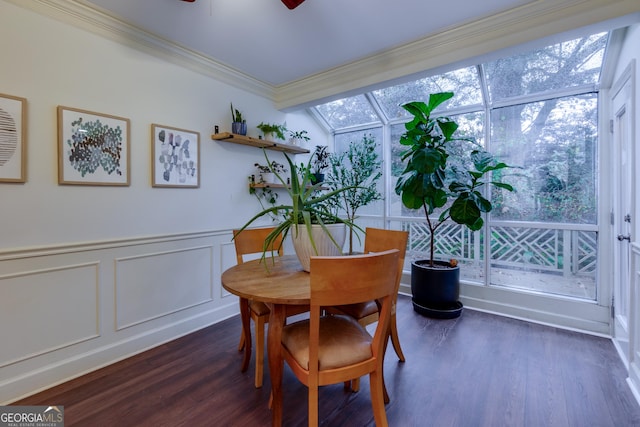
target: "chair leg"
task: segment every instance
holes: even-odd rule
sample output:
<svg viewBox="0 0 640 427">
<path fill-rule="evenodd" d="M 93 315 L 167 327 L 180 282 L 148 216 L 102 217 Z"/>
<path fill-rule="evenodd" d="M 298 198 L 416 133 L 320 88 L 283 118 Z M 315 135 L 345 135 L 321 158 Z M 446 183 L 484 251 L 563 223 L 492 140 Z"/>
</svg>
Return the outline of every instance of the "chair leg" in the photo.
<svg viewBox="0 0 640 427">
<path fill-rule="evenodd" d="M 370 374 L 370 391 L 375 423 L 376 427 L 388 427 L 388 424 L 383 396 L 383 376 L 381 370 L 376 370 Z"/>
<path fill-rule="evenodd" d="M 240 298 L 240 312 L 242 324 L 242 338 L 244 350 L 243 360 L 241 366 L 241 372 L 245 372 L 248 368 L 250 363 L 251 353 L 251 331 L 250 324 L 251 318 L 249 305 L 248 300 L 244 298 Z"/>
<path fill-rule="evenodd" d="M 238 351 L 242 351 L 244 349 L 245 343 L 245 339 L 244 328 L 241 332 L 240 340 L 238 346 Z M 240 309 L 242 312 L 242 307 L 243 303 L 244 302 L 240 301 Z"/>
<path fill-rule="evenodd" d="M 392 344 L 400 362 L 405 362 L 405 357 L 401 348 L 397 328 L 396 317 L 394 313 L 390 319 L 390 333 Z"/>
<path fill-rule="evenodd" d="M 311 386 L 310 384 L 308 391 L 308 423 L 309 427 L 317 427 L 319 421 L 318 398 L 318 390 L 317 386 Z"/>
<path fill-rule="evenodd" d="M 264 358 L 265 342 L 265 335 L 264 331 L 265 327 L 265 321 L 264 317 L 258 316 L 255 322 L 256 353 L 255 360 L 255 378 L 254 382 L 255 388 L 261 388 L 263 384 Z"/>
<path fill-rule="evenodd" d="M 390 398 L 388 393 L 384 379 L 384 375 L 382 373 L 381 378 L 382 376 L 383 395 L 383 400 L 385 404 L 388 404 L 390 402 Z"/>
<path fill-rule="evenodd" d="M 356 378 L 351 380 L 351 390 L 354 392 L 359 392 L 360 378 Z"/>
<path fill-rule="evenodd" d="M 238 350 L 239 352 L 243 350 L 244 349 L 245 341 L 244 331 L 241 331 L 240 340 L 239 339 Z"/>
</svg>

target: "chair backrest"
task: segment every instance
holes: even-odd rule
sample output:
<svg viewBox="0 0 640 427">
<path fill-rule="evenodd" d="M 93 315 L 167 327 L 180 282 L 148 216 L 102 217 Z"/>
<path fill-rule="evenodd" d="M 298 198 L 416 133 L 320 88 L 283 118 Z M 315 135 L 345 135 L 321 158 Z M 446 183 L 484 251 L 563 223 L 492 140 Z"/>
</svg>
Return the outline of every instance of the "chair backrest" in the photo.
<svg viewBox="0 0 640 427">
<path fill-rule="evenodd" d="M 361 255 L 343 256 L 331 256 L 311 257 L 310 286 L 311 305 L 322 306 L 332 306 L 359 303 L 381 298 L 393 293 L 397 274 L 397 265 L 399 254 L 398 248 L 385 251 Z"/>
<path fill-rule="evenodd" d="M 401 280 L 408 240 L 408 232 L 406 231 L 381 229 L 368 227 L 365 231 L 365 236 L 364 253 L 372 253 L 385 251 L 391 249 L 399 249 L 398 266 L 398 274 L 396 286 L 396 294 Z"/>
<path fill-rule="evenodd" d="M 247 255 L 256 254 L 265 252 L 276 253 L 281 257 L 283 254 L 282 235 L 281 233 L 277 239 L 275 239 L 270 247 L 265 248 L 265 240 L 268 235 L 275 230 L 275 227 L 263 227 L 265 228 L 245 229 L 241 232 L 238 230 L 233 230 L 235 248 L 238 264 L 242 264 L 244 261 L 243 255 Z"/>
<path fill-rule="evenodd" d="M 317 381 L 310 379 L 318 376 L 318 371 L 320 315 L 323 307 L 359 303 L 374 300 L 380 302 L 379 318 L 371 345 L 373 359 L 381 362 L 384 352 L 384 345 L 390 320 L 392 304 L 396 293 L 396 278 L 398 274 L 397 267 L 399 252 L 396 248 L 388 251 L 361 255 L 329 257 L 311 257 L 310 280 L 310 302 L 309 351 L 309 370 L 310 382 Z"/>
</svg>

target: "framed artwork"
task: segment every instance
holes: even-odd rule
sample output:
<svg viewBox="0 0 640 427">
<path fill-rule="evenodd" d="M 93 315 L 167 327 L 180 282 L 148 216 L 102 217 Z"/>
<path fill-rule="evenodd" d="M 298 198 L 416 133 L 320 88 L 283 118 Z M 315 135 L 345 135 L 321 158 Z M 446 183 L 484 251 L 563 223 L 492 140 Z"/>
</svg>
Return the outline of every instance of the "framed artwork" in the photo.
<svg viewBox="0 0 640 427">
<path fill-rule="evenodd" d="M 11 182 L 24 183 L 26 180 L 26 141 L 27 119 L 27 99 L 4 94 L 0 94 L 0 182 Z"/>
<path fill-rule="evenodd" d="M 58 106 L 58 138 L 59 184 L 89 185 L 126 186 L 130 185 L 130 123 L 129 119 L 67 107 Z"/>
<path fill-rule="evenodd" d="M 200 149 L 200 133 L 156 124 L 152 124 L 152 187 L 183 187 L 198 188 L 200 184 Z"/>
</svg>

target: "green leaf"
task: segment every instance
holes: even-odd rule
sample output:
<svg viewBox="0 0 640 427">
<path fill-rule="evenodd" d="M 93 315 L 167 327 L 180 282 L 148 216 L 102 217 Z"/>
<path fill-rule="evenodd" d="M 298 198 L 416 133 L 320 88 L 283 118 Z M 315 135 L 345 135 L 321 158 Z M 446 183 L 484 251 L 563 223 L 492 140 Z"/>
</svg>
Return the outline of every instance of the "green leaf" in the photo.
<svg viewBox="0 0 640 427">
<path fill-rule="evenodd" d="M 458 128 L 458 124 L 450 119 L 448 118 L 438 118 L 437 121 L 442 132 L 446 140 L 451 140 L 452 136 Z"/>
<path fill-rule="evenodd" d="M 481 215 L 481 211 L 470 193 L 465 192 L 460 195 L 453 203 L 450 209 L 451 218 L 454 222 L 465 225 L 469 227 L 477 222 L 477 220 Z"/>
<path fill-rule="evenodd" d="M 417 151 L 416 151 L 410 161 L 410 166 L 415 170 L 419 172 L 429 174 L 435 172 L 437 169 L 442 168 L 446 165 L 446 158 L 441 151 L 431 147 L 426 147 Z"/>
<path fill-rule="evenodd" d="M 500 182 L 492 181 L 491 184 L 499 188 L 504 189 L 510 191 L 514 191 L 514 187 L 512 185 L 505 183 Z"/>
<path fill-rule="evenodd" d="M 458 193 L 471 190 L 470 186 L 468 184 L 459 182 L 452 182 L 449 187 L 449 190 L 453 193 Z"/>
<path fill-rule="evenodd" d="M 426 121 L 431 111 L 425 103 L 420 101 L 413 101 L 401 106 L 410 113 L 414 118 L 411 123 L 411 129 L 413 129 L 418 123 L 422 121 Z"/>
<path fill-rule="evenodd" d="M 402 193 L 402 201 L 405 206 L 410 209 L 418 209 L 422 208 L 423 204 L 423 199 L 415 196 L 415 194 L 409 192 L 406 192 Z"/>
<path fill-rule="evenodd" d="M 439 93 L 434 93 L 430 94 L 428 108 L 430 114 L 433 111 L 440 105 L 444 102 L 453 97 L 453 92 L 443 92 Z"/>
<path fill-rule="evenodd" d="M 482 172 L 486 172 L 491 165 L 495 162 L 494 156 L 485 151 L 475 150 L 471 152 L 471 158 L 474 165 L 477 170 Z"/>
</svg>

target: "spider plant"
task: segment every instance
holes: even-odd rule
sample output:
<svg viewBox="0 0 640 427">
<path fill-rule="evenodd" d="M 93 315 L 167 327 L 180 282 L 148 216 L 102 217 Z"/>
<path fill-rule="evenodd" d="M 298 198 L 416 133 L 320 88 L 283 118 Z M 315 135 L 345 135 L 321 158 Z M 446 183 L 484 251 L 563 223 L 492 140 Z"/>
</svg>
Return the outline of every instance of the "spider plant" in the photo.
<svg viewBox="0 0 640 427">
<path fill-rule="evenodd" d="M 306 231 L 308 233 L 313 249 L 317 255 L 317 249 L 312 233 L 312 225 L 319 225 L 328 235 L 333 243 L 338 247 L 340 246 L 335 240 L 327 228 L 327 224 L 343 223 L 349 228 L 360 228 L 350 221 L 339 217 L 330 210 L 328 200 L 352 188 L 344 187 L 326 192 L 323 188 L 321 183 L 313 184 L 310 169 L 310 160 L 306 164 L 302 163 L 298 165 L 285 153 L 284 154 L 291 171 L 290 184 L 275 170 L 271 168 L 277 179 L 282 183 L 288 194 L 291 201 L 287 204 L 283 204 L 267 207 L 255 215 L 240 228 L 240 233 L 260 218 L 266 215 L 277 216 L 280 220 L 273 232 L 268 235 L 264 243 L 263 260 L 266 255 L 266 248 L 271 247 L 277 237 L 282 233 L 284 239 L 292 230 L 295 234 Z M 264 153 L 267 166 L 272 164 L 265 151 Z"/>
</svg>

